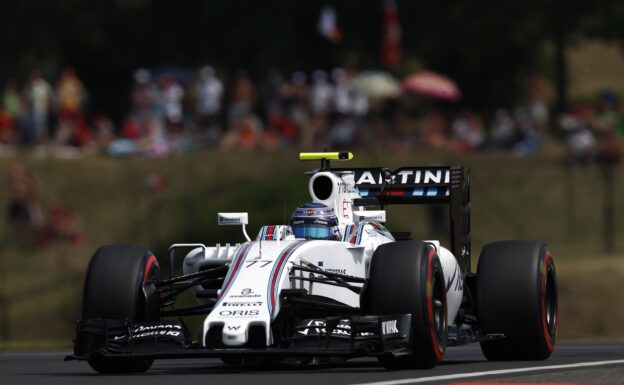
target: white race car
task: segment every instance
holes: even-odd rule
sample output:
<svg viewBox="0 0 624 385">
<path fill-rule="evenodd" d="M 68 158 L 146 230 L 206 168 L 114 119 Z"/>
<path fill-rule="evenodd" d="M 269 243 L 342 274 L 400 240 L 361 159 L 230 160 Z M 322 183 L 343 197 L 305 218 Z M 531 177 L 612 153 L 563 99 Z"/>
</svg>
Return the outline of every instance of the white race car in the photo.
<svg viewBox="0 0 624 385">
<path fill-rule="evenodd" d="M 229 364 L 242 364 L 267 360 L 288 360 L 301 363 L 319 362 L 331 358 L 377 357 L 386 368 L 431 368 L 443 359 L 446 347 L 480 341 L 483 353 L 490 360 L 548 359 L 554 347 L 557 329 L 557 288 L 554 261 L 545 244 L 535 241 L 503 241 L 490 243 L 482 249 L 476 274 L 470 270 L 470 207 L 469 180 L 462 167 L 406 167 L 393 171 L 383 168 L 330 168 L 330 160 L 349 160 L 353 154 L 345 152 L 301 153 L 301 160 L 321 160 L 321 168 L 310 172 L 309 189 L 312 202 L 299 206 L 288 224 L 263 226 L 253 241 L 247 234 L 248 213 L 218 213 L 219 225 L 241 225 L 247 242 L 233 245 L 173 244 L 169 251 L 169 277 L 161 280 L 158 259 L 147 249 L 135 246 L 108 245 L 98 248 L 88 266 L 83 295 L 82 317 L 78 322 L 72 359 L 85 360 L 99 373 L 147 371 L 155 358 L 218 357 Z M 386 204 L 445 204 L 449 206 L 450 244 L 447 248 L 436 240 L 412 240 L 408 232 L 394 233 L 384 228 Z M 200 334 L 192 336 L 183 318 L 198 315 L 205 316 Z M 177 296 L 190 289 L 197 303 L 192 306 L 176 307 Z M 185 251 L 184 259 L 177 263 L 179 251 Z"/>
</svg>

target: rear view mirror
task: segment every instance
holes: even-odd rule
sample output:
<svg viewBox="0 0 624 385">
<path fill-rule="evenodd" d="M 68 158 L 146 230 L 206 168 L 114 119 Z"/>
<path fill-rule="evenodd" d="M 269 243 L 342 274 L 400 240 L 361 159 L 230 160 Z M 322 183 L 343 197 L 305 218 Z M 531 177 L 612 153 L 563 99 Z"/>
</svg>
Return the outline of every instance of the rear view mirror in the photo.
<svg viewBox="0 0 624 385">
<path fill-rule="evenodd" d="M 357 223 L 365 221 L 384 223 L 386 220 L 386 210 L 370 210 L 366 211 L 353 211 L 354 221 Z"/>
<path fill-rule="evenodd" d="M 218 225 L 244 225 L 248 224 L 248 213 L 218 213 Z"/>
<path fill-rule="evenodd" d="M 246 226 L 248 223 L 248 213 L 244 212 L 245 213 L 218 213 L 218 225 L 241 225 L 243 233 L 248 242 L 251 240 L 246 231 Z"/>
</svg>

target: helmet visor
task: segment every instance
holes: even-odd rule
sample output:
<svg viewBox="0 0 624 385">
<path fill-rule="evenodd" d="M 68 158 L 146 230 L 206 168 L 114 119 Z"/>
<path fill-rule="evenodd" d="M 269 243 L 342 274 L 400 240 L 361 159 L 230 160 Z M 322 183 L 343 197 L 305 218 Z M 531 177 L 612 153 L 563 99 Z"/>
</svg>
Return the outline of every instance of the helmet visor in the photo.
<svg viewBox="0 0 624 385">
<path fill-rule="evenodd" d="M 330 239 L 334 237 L 334 233 L 332 228 L 306 224 L 295 226 L 292 229 L 294 234 L 296 238 L 311 239 Z"/>
</svg>

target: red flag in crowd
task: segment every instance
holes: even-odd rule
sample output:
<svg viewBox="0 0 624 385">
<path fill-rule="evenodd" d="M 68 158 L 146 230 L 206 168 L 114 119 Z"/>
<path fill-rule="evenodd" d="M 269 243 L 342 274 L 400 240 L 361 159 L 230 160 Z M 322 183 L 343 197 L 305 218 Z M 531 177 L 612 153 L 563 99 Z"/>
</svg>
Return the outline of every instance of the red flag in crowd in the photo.
<svg viewBox="0 0 624 385">
<path fill-rule="evenodd" d="M 383 7 L 382 35 L 381 59 L 384 66 L 392 71 L 397 68 L 399 64 L 401 55 L 401 31 L 399 23 L 397 6 L 395 0 L 385 0 Z"/>
<path fill-rule="evenodd" d="M 317 27 L 319 33 L 323 36 L 327 38 L 331 43 L 335 44 L 339 43 L 342 37 L 342 34 L 340 30 L 337 26 L 337 20 L 336 13 L 333 7 L 329 6 L 324 6 L 321 11 Z"/>
</svg>

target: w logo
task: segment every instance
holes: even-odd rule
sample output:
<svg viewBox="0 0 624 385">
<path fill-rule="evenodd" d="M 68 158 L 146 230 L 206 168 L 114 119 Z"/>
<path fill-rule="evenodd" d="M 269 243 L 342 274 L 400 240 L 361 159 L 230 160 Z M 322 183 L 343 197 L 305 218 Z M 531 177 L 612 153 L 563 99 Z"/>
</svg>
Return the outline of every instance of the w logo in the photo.
<svg viewBox="0 0 624 385">
<path fill-rule="evenodd" d="M 230 331 L 236 331 L 240 328 L 239 324 L 238 326 L 227 326 L 227 329 Z"/>
</svg>

